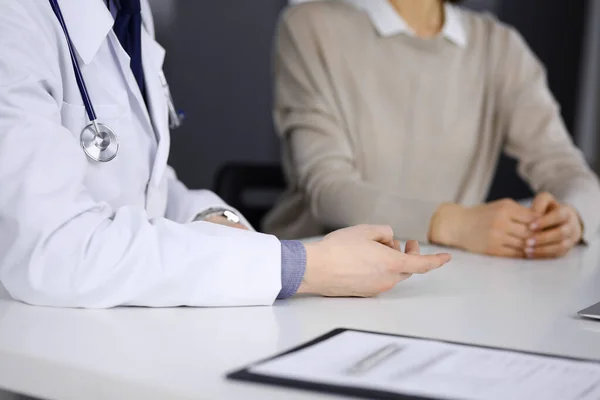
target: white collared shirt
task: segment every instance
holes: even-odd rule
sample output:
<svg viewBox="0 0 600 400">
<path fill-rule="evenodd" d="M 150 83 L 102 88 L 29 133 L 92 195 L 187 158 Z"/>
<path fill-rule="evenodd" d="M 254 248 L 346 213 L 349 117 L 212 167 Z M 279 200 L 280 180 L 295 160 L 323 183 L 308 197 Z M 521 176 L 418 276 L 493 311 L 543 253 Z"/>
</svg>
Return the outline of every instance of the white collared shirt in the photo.
<svg viewBox="0 0 600 400">
<path fill-rule="evenodd" d="M 380 35 L 386 37 L 404 33 L 412 36 L 416 36 L 414 31 L 396 10 L 388 0 L 340 0 L 351 4 L 367 12 Z M 461 48 L 465 48 L 468 43 L 466 26 L 459 7 L 445 2 L 445 22 L 441 32 L 443 36 Z M 308 0 L 293 0 L 291 4 L 306 2 Z"/>
</svg>

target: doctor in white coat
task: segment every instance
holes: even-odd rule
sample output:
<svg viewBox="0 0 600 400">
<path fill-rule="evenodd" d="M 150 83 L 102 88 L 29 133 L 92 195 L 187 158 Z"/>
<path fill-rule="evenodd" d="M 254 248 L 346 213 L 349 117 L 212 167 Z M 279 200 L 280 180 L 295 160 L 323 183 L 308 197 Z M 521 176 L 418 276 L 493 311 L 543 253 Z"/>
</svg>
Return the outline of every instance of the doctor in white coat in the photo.
<svg viewBox="0 0 600 400">
<path fill-rule="evenodd" d="M 75 77 L 66 37 L 48 0 L 0 0 L 0 281 L 14 299 L 42 306 L 100 308 L 124 305 L 155 306 L 239 306 L 272 304 L 277 297 L 288 297 L 297 292 L 333 296 L 372 296 L 389 289 L 413 273 L 424 273 L 447 262 L 449 255 L 420 256 L 417 243 L 410 243 L 403 254 L 388 227 L 362 226 L 335 232 L 320 242 L 304 246 L 297 242 L 282 243 L 275 237 L 229 227 L 224 210 L 238 214 L 210 191 L 189 191 L 177 178 L 167 163 L 169 151 L 169 119 L 167 98 L 160 77 L 165 51 L 153 38 L 153 25 L 147 0 L 141 1 L 141 63 L 144 79 L 141 85 L 133 69 L 133 61 L 112 28 L 120 6 L 104 0 L 58 0 L 98 121 L 112 128 L 119 140 L 119 154 L 110 162 L 96 162 L 84 154 L 79 135 L 90 122 Z"/>
</svg>

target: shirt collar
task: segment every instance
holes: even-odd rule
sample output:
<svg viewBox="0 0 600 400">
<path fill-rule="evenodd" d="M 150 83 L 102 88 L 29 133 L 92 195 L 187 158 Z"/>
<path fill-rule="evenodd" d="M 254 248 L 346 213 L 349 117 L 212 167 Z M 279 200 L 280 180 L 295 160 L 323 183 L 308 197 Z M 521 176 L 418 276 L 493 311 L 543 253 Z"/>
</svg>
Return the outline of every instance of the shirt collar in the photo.
<svg viewBox="0 0 600 400">
<path fill-rule="evenodd" d="M 387 37 L 402 33 L 414 36 L 415 33 L 389 2 L 388 0 L 344 0 L 367 12 L 376 28 L 381 36 Z M 465 48 L 468 43 L 465 22 L 462 16 L 461 11 L 458 7 L 445 3 L 445 22 L 441 34 L 448 39 L 461 48 Z"/>
</svg>

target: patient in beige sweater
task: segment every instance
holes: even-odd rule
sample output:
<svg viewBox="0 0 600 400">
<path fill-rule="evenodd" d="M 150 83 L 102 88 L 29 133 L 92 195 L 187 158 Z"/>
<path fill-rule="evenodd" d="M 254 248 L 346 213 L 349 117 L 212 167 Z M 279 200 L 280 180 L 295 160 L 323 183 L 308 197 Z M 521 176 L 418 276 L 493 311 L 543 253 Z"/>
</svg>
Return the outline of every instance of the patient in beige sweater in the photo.
<svg viewBox="0 0 600 400">
<path fill-rule="evenodd" d="M 547 86 L 544 69 L 516 31 L 488 15 L 471 12 L 440 0 L 334 0 L 312 2 L 292 7 L 283 14 L 277 35 L 275 81 L 275 120 L 283 145 L 284 166 L 290 187 L 265 222 L 265 229 L 286 239 L 319 235 L 332 229 L 364 223 L 390 224 L 399 238 L 412 238 L 497 256 L 543 258 L 562 256 L 577 244 L 595 238 L 600 224 L 600 184 L 569 137 L 556 103 Z M 483 205 L 502 150 L 519 161 L 519 173 L 538 194 L 530 208 L 508 199 Z"/>
</svg>

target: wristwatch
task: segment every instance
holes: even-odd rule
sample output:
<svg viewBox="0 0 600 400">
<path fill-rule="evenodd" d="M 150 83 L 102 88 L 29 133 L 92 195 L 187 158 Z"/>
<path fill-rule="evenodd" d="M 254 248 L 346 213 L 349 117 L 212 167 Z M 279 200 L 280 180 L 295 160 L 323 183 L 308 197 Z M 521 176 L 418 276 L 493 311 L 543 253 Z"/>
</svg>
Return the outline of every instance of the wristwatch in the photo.
<svg viewBox="0 0 600 400">
<path fill-rule="evenodd" d="M 194 219 L 194 221 L 205 221 L 210 218 L 216 216 L 223 217 L 229 221 L 236 224 L 241 222 L 240 217 L 234 212 L 228 209 L 222 208 L 210 208 L 198 214 Z"/>
</svg>

